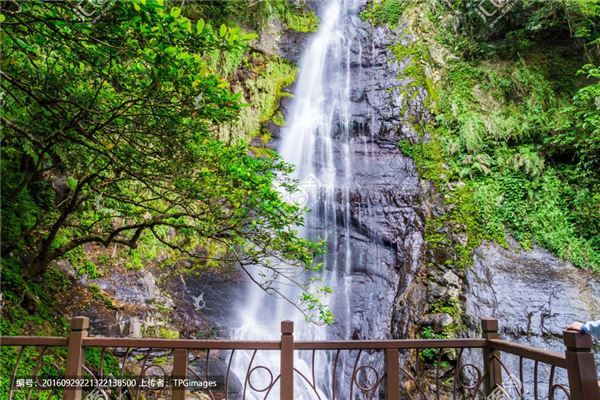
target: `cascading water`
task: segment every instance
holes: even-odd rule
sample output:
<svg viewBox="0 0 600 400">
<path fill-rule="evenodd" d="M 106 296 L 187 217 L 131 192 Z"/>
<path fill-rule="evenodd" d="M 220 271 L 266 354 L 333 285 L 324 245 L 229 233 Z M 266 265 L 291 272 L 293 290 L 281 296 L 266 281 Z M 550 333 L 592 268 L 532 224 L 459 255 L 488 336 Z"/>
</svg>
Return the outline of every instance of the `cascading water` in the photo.
<svg viewBox="0 0 600 400">
<path fill-rule="evenodd" d="M 361 43 L 367 34 L 358 16 L 359 0 L 331 0 L 322 7 L 320 27 L 302 55 L 294 100 L 288 113 L 278 149 L 284 160 L 296 166 L 295 173 L 310 212 L 305 216 L 306 222 L 300 233 L 311 240 L 326 240 L 328 252 L 324 259 L 319 284 L 332 287 L 334 292 L 328 302 L 335 319 L 333 326 L 320 327 L 306 322 L 304 316 L 285 300 L 268 294 L 254 283 L 249 283 L 244 303 L 239 305 L 239 327 L 232 331 L 232 339 L 249 340 L 278 340 L 280 320 L 295 320 L 295 337 L 300 340 L 349 339 L 359 338 L 380 339 L 389 337 L 392 302 L 397 291 L 399 278 L 395 245 L 384 244 L 379 231 L 387 218 L 397 219 L 402 214 L 396 179 L 411 168 L 398 153 L 390 156 L 395 150 L 395 138 L 390 146 L 375 143 L 373 111 L 366 111 L 377 99 L 365 100 L 371 93 L 386 93 L 375 86 L 376 76 L 363 74 L 362 66 L 365 62 Z M 338 388 L 348 387 L 349 371 L 355 361 L 343 356 L 337 365 L 338 377 L 331 377 L 332 364 L 331 355 L 321 354 L 317 360 L 320 381 L 316 393 L 296 377 L 295 397 L 299 399 L 332 398 L 331 387 L 334 378 Z M 279 370 L 279 353 L 260 352 L 235 355 L 231 368 L 244 384 L 250 365 L 267 367 L 276 378 Z M 264 368 L 252 374 L 246 388 L 245 398 L 265 398 L 265 392 L 251 391 L 251 385 L 259 389 L 269 385 L 270 377 Z M 296 300 L 301 294 L 299 289 L 290 285 L 282 285 L 278 288 L 287 299 Z M 295 360 L 295 367 L 306 376 L 311 376 L 310 364 L 300 357 Z M 272 278 L 268 271 L 256 271 L 255 279 L 261 281 Z M 376 157 L 382 158 L 385 168 L 369 160 Z M 337 398 L 350 398 L 349 394 L 338 389 Z M 278 398 L 276 385 L 268 398 Z M 387 226 L 387 236 L 396 236 Z M 391 224 L 400 225 L 393 219 Z"/>
</svg>

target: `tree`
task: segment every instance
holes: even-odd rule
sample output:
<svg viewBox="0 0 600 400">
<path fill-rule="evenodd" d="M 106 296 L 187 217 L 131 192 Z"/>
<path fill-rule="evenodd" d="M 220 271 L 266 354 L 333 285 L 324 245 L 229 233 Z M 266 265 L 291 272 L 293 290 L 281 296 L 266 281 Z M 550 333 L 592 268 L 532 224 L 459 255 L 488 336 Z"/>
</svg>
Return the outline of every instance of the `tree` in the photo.
<svg viewBox="0 0 600 400">
<path fill-rule="evenodd" d="M 286 178 L 291 168 L 272 153 L 256 158 L 245 144 L 227 145 L 215 139 L 213 133 L 218 124 L 235 118 L 242 104 L 218 73 L 218 63 L 245 50 L 252 35 L 222 24 L 217 30 L 200 19 L 196 24 L 181 15 L 179 7 L 168 8 L 159 0 L 137 0 L 125 2 L 98 2 L 96 9 L 82 10 L 72 3 L 35 1 L 21 3 L 18 11 L 2 15 L 2 88 L 4 105 L 1 120 L 3 126 L 2 153 L 2 257 L 16 257 L 24 264 L 24 275 L 30 278 L 40 277 L 52 261 L 87 243 L 114 244 L 136 248 L 142 238 L 150 237 L 181 256 L 238 263 L 244 268 L 261 265 L 276 272 L 281 264 L 313 268 L 313 257 L 320 252 L 320 245 L 298 238 L 294 227 L 303 224 L 301 208 L 283 202 L 274 187 L 275 180 L 283 180 L 283 186 L 292 191 L 295 185 Z M 310 298 L 313 309 L 323 310 L 316 298 Z M 303 287 L 303 282 L 278 274 Z"/>
</svg>

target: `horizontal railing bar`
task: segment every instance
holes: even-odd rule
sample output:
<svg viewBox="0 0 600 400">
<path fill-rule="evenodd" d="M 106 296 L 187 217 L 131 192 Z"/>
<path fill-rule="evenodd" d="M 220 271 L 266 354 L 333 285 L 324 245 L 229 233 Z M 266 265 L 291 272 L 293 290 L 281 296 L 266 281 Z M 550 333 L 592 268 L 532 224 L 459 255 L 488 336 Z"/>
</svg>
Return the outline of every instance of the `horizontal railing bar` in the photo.
<svg viewBox="0 0 600 400">
<path fill-rule="evenodd" d="M 514 343 L 499 339 L 490 339 L 489 342 L 490 346 L 494 349 L 520 356 L 529 359 L 556 366 L 562 368 L 566 368 L 566 362 L 565 355 L 560 353 L 537 349 L 529 346 Z"/>
<path fill-rule="evenodd" d="M 32 336 L 0 336 L 0 346 L 68 346 L 68 338 L 64 337 Z"/>
<path fill-rule="evenodd" d="M 148 348 L 168 348 L 173 349 L 177 348 L 198 349 L 246 349 L 269 350 L 278 350 L 280 346 L 280 341 L 232 341 L 210 340 L 178 339 L 154 339 L 112 338 L 88 337 L 83 340 L 83 345 L 87 347 L 115 347 Z M 413 340 L 358 341 L 298 341 L 294 343 L 294 348 L 298 350 L 357 349 L 393 349 L 440 348 L 483 348 L 487 343 L 485 339 L 417 339 Z"/>
<path fill-rule="evenodd" d="M 280 350 L 280 341 L 242 341 L 220 340 L 173 339 L 161 339 L 145 338 L 141 339 L 131 338 L 88 337 L 83 339 L 83 347 L 119 347 L 142 348 L 188 349 L 192 350 L 213 349 L 219 349 L 226 350 L 230 349 L 253 350 Z"/>
<path fill-rule="evenodd" d="M 489 343 L 492 348 L 562 368 L 566 368 L 565 355 L 558 353 L 539 349 L 498 339 L 467 339 L 416 339 L 372 341 L 298 341 L 294 343 L 295 350 L 341 350 L 364 349 L 395 349 L 446 348 L 483 348 Z M 247 341 L 178 339 L 126 338 L 88 337 L 83 339 L 83 347 L 120 347 L 141 348 L 188 349 L 193 350 L 212 349 L 269 350 L 280 350 L 280 341 Z M 63 337 L 8 336 L 2 336 L 0 340 L 0 346 L 68 346 L 68 339 Z"/>
<path fill-rule="evenodd" d="M 407 349 L 434 348 L 481 348 L 485 347 L 487 343 L 486 339 L 473 339 L 466 338 L 462 339 L 411 339 L 389 340 L 375 341 L 377 340 L 355 341 L 295 341 L 294 346 L 295 350 L 331 350 L 346 349 L 350 350 L 355 349 L 396 349 L 400 350 Z"/>
<path fill-rule="evenodd" d="M 218 340 L 174 339 L 134 338 L 88 337 L 83 339 L 83 345 L 87 347 L 120 347 L 143 348 L 165 348 L 174 349 L 178 348 L 197 349 L 241 349 L 278 350 L 280 346 L 280 341 L 252 341 Z M 486 347 L 486 339 L 407 339 L 405 340 L 387 340 L 377 341 L 373 340 L 357 341 L 296 341 L 294 348 L 300 350 L 355 349 L 397 349 L 436 348 L 477 348 Z M 68 338 L 60 337 L 0 336 L 0 345 L 44 345 L 67 346 Z"/>
</svg>

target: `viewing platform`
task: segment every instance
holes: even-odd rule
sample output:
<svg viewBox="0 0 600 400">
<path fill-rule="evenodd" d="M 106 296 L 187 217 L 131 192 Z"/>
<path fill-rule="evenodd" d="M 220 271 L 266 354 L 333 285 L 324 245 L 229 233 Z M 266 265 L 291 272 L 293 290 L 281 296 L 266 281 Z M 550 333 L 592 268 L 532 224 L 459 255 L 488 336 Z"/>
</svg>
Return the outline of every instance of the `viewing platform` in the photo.
<svg viewBox="0 0 600 400">
<path fill-rule="evenodd" d="M 564 352 L 551 352 L 499 339 L 497 319 L 481 320 L 482 337 L 453 339 L 361 340 L 335 341 L 294 341 L 294 322 L 282 320 L 280 341 L 251 341 L 94 337 L 88 336 L 89 321 L 85 316 L 71 319 L 71 331 L 69 337 L 5 336 L 0 338 L 3 357 L 9 356 L 8 349 L 12 348 L 15 355 L 13 371 L 3 371 L 3 382 L 10 380 L 10 387 L 2 387 L 5 398 L 36 398 L 41 395 L 68 400 L 91 399 L 265 399 L 384 399 L 389 400 L 412 399 L 542 399 L 599 400 L 600 396 L 591 336 L 571 331 L 563 331 Z M 232 367 L 245 353 L 247 362 L 244 375 L 234 372 Z M 267 365 L 261 361 L 260 353 L 268 353 L 271 361 L 276 354 L 277 365 Z"/>
</svg>

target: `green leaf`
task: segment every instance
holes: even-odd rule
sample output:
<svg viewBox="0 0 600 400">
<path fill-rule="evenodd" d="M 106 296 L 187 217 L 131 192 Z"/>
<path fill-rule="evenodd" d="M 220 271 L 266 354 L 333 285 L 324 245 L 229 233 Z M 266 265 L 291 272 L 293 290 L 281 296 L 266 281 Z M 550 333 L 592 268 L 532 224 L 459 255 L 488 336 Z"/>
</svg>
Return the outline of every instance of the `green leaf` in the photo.
<svg viewBox="0 0 600 400">
<path fill-rule="evenodd" d="M 248 41 L 256 39 L 259 36 L 255 33 L 250 33 L 242 35 L 241 34 L 240 39 L 243 40 Z"/>
<path fill-rule="evenodd" d="M 170 15 L 175 18 L 178 18 L 181 12 L 181 9 L 178 7 L 172 7 L 170 11 Z"/>
<path fill-rule="evenodd" d="M 199 19 L 196 25 L 196 30 L 198 34 L 202 33 L 204 29 L 205 25 L 205 21 L 201 18 L 202 19 Z"/>
<path fill-rule="evenodd" d="M 66 181 L 67 185 L 71 191 L 74 191 L 76 189 L 78 182 L 78 180 L 77 179 L 72 177 L 68 177 Z"/>
<path fill-rule="evenodd" d="M 223 23 L 220 27 L 219 32 L 219 36 L 224 37 L 226 37 L 225 36 L 227 32 L 227 26 L 224 24 Z"/>
</svg>

